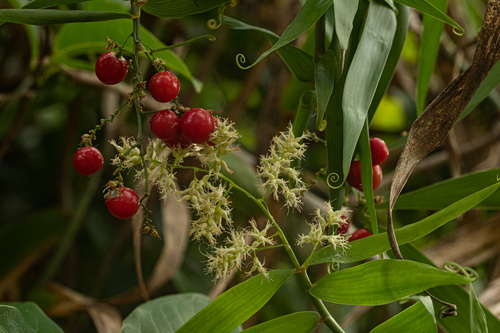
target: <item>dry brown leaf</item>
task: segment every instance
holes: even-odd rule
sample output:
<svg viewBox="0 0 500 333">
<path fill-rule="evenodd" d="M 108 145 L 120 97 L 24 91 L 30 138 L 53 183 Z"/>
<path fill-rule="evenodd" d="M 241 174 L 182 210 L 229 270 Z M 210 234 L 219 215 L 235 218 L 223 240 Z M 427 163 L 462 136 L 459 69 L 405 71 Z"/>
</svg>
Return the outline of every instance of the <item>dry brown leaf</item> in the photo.
<svg viewBox="0 0 500 333">
<path fill-rule="evenodd" d="M 499 41 L 500 33 L 500 0 L 489 0 L 482 28 L 478 38 L 478 42 L 472 65 L 451 83 L 425 110 L 422 114 L 413 124 L 408 137 L 407 142 L 397 164 L 391 187 L 388 214 L 388 221 L 387 225 L 389 241 L 393 251 L 398 258 L 402 259 L 395 236 L 392 220 L 392 211 L 398 197 L 417 163 L 428 154 L 440 145 L 476 91 L 500 56 L 500 45 Z"/>
<path fill-rule="evenodd" d="M 68 315 L 77 311 L 87 311 L 92 319 L 96 328 L 98 333 L 119 333 L 122 325 L 122 318 L 117 309 L 107 304 L 97 302 L 95 299 L 75 291 L 58 283 L 54 283 L 50 285 L 50 289 L 61 298 L 61 301 L 46 311 L 49 316 L 54 317 L 59 317 Z"/>
</svg>

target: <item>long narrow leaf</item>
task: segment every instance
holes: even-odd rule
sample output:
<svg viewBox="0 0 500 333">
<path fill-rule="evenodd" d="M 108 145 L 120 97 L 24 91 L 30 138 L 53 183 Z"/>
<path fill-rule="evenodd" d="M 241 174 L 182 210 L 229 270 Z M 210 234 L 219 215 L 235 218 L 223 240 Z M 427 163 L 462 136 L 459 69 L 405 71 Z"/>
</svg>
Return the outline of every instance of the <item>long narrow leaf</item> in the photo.
<svg viewBox="0 0 500 333">
<path fill-rule="evenodd" d="M 432 333 L 437 332 L 437 328 L 432 316 L 427 310 L 425 306 L 422 302 L 419 302 L 399 313 L 395 316 L 374 328 L 370 333 L 398 333 L 402 332 L 409 333 Z"/>
<path fill-rule="evenodd" d="M 344 177 L 347 176 L 351 160 L 370 106 L 392 44 L 396 29 L 396 17 L 394 12 L 388 7 L 375 0 L 370 2 L 365 26 L 357 49 L 347 74 L 343 95 L 342 105 L 344 117 L 343 168 Z"/>
<path fill-rule="evenodd" d="M 386 259 L 380 259 L 329 274 L 321 278 L 310 290 L 311 295 L 326 301 L 339 304 L 354 305 L 380 305 L 389 303 L 436 286 L 468 283 L 473 280 L 469 277 L 438 269 L 430 265 L 408 260 Z"/>
<path fill-rule="evenodd" d="M 442 210 L 420 221 L 395 230 L 399 246 L 416 240 L 426 235 L 472 208 L 478 204 L 494 192 L 500 187 L 500 182 L 457 201 L 454 203 Z M 310 260 L 310 265 L 331 262 L 349 263 L 365 259 L 388 250 L 390 247 L 386 233 L 382 233 L 351 242 L 349 248 L 345 250 L 339 248 L 335 249 L 330 246 L 322 249 L 313 254 Z"/>
<path fill-rule="evenodd" d="M 489 170 L 466 174 L 456 178 L 445 180 L 411 192 L 406 193 L 400 196 L 397 201 L 394 209 L 436 210 L 438 210 L 450 205 L 459 200 L 469 195 L 487 187 L 497 182 L 500 177 L 500 169 Z M 500 191 L 497 191 L 480 203 L 475 208 L 488 209 L 500 209 Z"/>
<path fill-rule="evenodd" d="M 423 29 L 421 41 L 420 58 L 417 82 L 417 115 L 419 116 L 424 110 L 429 84 L 435 65 L 440 43 L 440 39 L 444 26 L 443 22 L 427 15 L 424 15 L 423 24 Z M 436 8 L 446 13 L 447 4 L 447 0 L 431 0 L 432 4 L 436 6 Z"/>
<path fill-rule="evenodd" d="M 37 9 L 51 7 L 60 5 L 64 5 L 88 1 L 90 0 L 34 0 L 21 7 L 24 9 Z"/>
<path fill-rule="evenodd" d="M 216 332 L 221 333 L 230 332 L 246 320 L 264 305 L 274 294 L 278 289 L 293 272 L 293 270 L 275 270 L 270 272 L 268 281 L 260 275 L 256 276 L 230 289 L 224 293 L 197 314 L 177 331 L 177 333 L 191 332 L 204 333 L 209 333 Z"/>
<path fill-rule="evenodd" d="M 348 45 L 349 38 L 353 27 L 353 22 L 358 6 L 358 1 L 333 0 L 334 6 L 335 27 L 335 31 L 339 40 L 342 49 L 347 49 Z"/>
<path fill-rule="evenodd" d="M 444 13 L 429 2 L 425 0 L 393 0 L 395 1 L 415 9 L 421 12 L 437 19 L 446 23 L 447 23 L 457 29 L 462 35 L 464 31 L 462 27 Z"/>
<path fill-rule="evenodd" d="M 242 68 L 247 69 L 252 67 L 263 59 L 272 52 L 293 41 L 312 27 L 315 23 L 326 11 L 332 4 L 332 0 L 308 0 L 306 2 L 290 25 L 289 25 L 280 38 L 270 49 L 266 51 L 252 64 L 246 67 L 242 67 L 239 62 L 245 63 L 244 56 L 240 54 L 237 58 L 238 65 Z"/>
<path fill-rule="evenodd" d="M 315 83 L 318 102 L 316 124 L 316 128 L 319 129 L 324 117 L 326 109 L 334 88 L 334 83 L 338 72 L 339 64 L 335 57 L 333 50 L 328 50 L 325 55 L 317 55 L 314 59 L 314 69 Z"/>
<path fill-rule="evenodd" d="M 277 50 L 279 55 L 296 78 L 303 82 L 310 82 L 314 81 L 313 57 L 309 54 L 302 50 L 297 48 L 293 45 L 287 44 Z M 280 37 L 269 30 L 247 24 L 232 18 L 224 16 L 224 24 L 225 24 L 232 29 L 237 30 L 254 30 L 264 35 L 272 44 L 276 44 Z"/>
<path fill-rule="evenodd" d="M 368 114 L 369 124 L 371 121 L 394 75 L 406 38 L 408 28 L 410 9 L 409 7 L 396 3 L 395 6 L 399 12 L 396 17 L 397 25 L 396 31 L 389 54 L 372 101 Z"/>
<path fill-rule="evenodd" d="M 470 101 L 460 116 L 457 121 L 460 121 L 476 108 L 479 104 L 481 102 L 488 96 L 491 91 L 497 87 L 500 83 L 500 61 L 494 65 L 490 72 L 483 82 L 479 87 Z"/>
<path fill-rule="evenodd" d="M 148 13 L 159 17 L 172 18 L 181 18 L 185 16 L 201 13 L 211 10 L 227 3 L 228 3 L 228 0 L 194 0 L 190 1 L 168 0 L 148 0 L 142 7 L 143 10 Z"/>
<path fill-rule="evenodd" d="M 372 231 L 373 234 L 378 234 L 378 229 L 377 218 L 374 201 L 373 186 L 373 171 L 372 164 L 371 151 L 369 142 L 368 119 L 366 119 L 365 124 L 362 129 L 359 141 L 359 149 L 361 168 L 361 174 L 362 186 L 365 197 L 370 219 Z"/>
<path fill-rule="evenodd" d="M 121 19 L 130 19 L 132 18 L 131 14 L 110 12 L 100 12 L 77 10 L 66 10 L 44 9 L 0 9 L 0 20 L 8 22 L 35 25 L 61 24 L 64 23 L 87 22 L 107 21 Z"/>
<path fill-rule="evenodd" d="M 284 316 L 265 322 L 245 330 L 241 333 L 287 333 L 291 332 L 298 333 L 307 333 L 312 332 L 319 323 L 320 315 L 316 312 L 299 312 Z"/>
<path fill-rule="evenodd" d="M 488 329 L 487 325 L 485 312 L 483 310 L 474 290 L 472 283 L 469 283 L 468 286 L 470 303 L 471 323 L 471 333 L 488 333 Z"/>
</svg>

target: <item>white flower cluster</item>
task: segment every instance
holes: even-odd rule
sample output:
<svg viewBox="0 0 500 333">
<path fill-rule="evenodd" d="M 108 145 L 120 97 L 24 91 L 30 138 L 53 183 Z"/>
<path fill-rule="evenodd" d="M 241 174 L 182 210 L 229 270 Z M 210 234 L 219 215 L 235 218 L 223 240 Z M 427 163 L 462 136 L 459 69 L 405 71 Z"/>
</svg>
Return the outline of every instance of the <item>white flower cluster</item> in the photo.
<svg viewBox="0 0 500 333">
<path fill-rule="evenodd" d="M 144 158 L 145 159 L 148 171 L 148 178 L 151 183 L 156 186 L 161 195 L 161 199 L 166 199 L 171 190 L 176 191 L 175 179 L 175 175 L 167 164 L 168 156 L 168 148 L 162 140 L 158 139 L 152 140 L 150 139 Z M 136 177 L 140 182 L 144 183 L 144 169 L 137 171 Z"/>
<path fill-rule="evenodd" d="M 123 158 L 122 168 L 123 170 L 128 169 L 134 166 L 142 163 L 140 151 L 138 147 L 134 147 L 136 144 L 135 138 L 131 137 L 120 137 L 121 146 L 114 141 L 116 140 L 111 140 L 110 142 L 117 150 L 119 154 L 112 159 L 111 162 L 113 166 L 119 166 Z M 123 156 L 124 153 L 128 153 L 127 154 Z"/>
<path fill-rule="evenodd" d="M 265 235 L 271 226 L 269 222 L 263 230 L 259 231 L 254 220 L 250 221 L 252 229 L 240 231 L 231 230 L 230 235 L 225 241 L 227 246 L 214 247 L 212 253 L 207 254 L 207 272 L 215 275 L 214 280 L 220 279 L 224 279 L 230 274 L 233 269 L 241 269 L 242 263 L 245 259 L 253 253 L 254 255 L 252 267 L 245 275 L 250 276 L 255 270 L 267 278 L 270 276 L 267 270 L 254 253 L 259 247 L 267 244 L 272 245 L 276 243 Z M 251 245 L 247 245 L 246 239 L 253 236 L 254 240 Z"/>
<path fill-rule="evenodd" d="M 228 225 L 232 224 L 231 215 L 229 206 L 230 202 L 227 197 L 225 187 L 221 184 L 214 186 L 211 181 L 211 177 L 214 181 L 216 177 L 211 174 L 207 174 L 201 180 L 194 179 L 188 188 L 178 193 L 181 195 L 180 201 L 188 201 L 198 217 L 198 219 L 192 221 L 191 227 L 189 232 L 195 241 L 204 238 L 211 244 L 216 244 L 216 237 L 220 235 L 224 229 L 222 223 L 224 219 Z"/>
<path fill-rule="evenodd" d="M 223 166 L 229 173 L 233 173 L 228 167 L 225 161 L 220 158 L 239 148 L 233 145 L 239 135 L 233 126 L 235 124 L 226 118 L 222 118 L 216 117 L 216 127 L 209 140 L 201 146 L 196 155 L 197 158 L 203 165 L 208 167 L 218 173 Z"/>
<path fill-rule="evenodd" d="M 306 190 L 305 184 L 300 177 L 301 173 L 300 171 L 290 166 L 293 159 L 302 159 L 307 146 L 305 143 L 300 142 L 309 136 L 305 134 L 299 137 L 294 137 L 292 126 L 291 124 L 286 132 L 281 132 L 279 136 L 274 137 L 267 156 L 261 156 L 261 161 L 257 171 L 257 177 L 266 179 L 262 186 L 270 188 L 275 200 L 278 200 L 280 189 L 285 198 L 285 206 L 300 210 L 302 203 L 300 199 L 300 193 Z M 294 186 L 291 188 L 288 181 L 279 176 L 285 174 L 293 181 Z"/>
<path fill-rule="evenodd" d="M 344 207 L 340 210 L 334 211 L 330 203 L 326 203 L 326 216 L 322 217 L 320 209 L 317 209 L 315 215 L 313 223 L 309 223 L 310 230 L 307 235 L 304 234 L 300 235 L 296 245 L 302 246 L 304 244 L 309 243 L 315 245 L 326 243 L 331 245 L 335 248 L 338 246 L 344 248 L 348 246 L 348 240 L 344 235 L 334 234 L 330 235 L 326 234 L 327 227 L 333 228 L 334 227 L 346 223 L 345 218 L 341 217 L 346 215 L 348 211 Z"/>
</svg>

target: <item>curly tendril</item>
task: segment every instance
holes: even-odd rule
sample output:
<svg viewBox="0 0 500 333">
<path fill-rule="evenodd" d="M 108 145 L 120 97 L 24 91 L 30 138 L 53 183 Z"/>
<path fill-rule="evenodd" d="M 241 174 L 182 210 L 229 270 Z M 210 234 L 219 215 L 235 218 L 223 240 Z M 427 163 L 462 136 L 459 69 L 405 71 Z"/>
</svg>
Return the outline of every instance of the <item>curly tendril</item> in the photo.
<svg viewBox="0 0 500 333">
<path fill-rule="evenodd" d="M 227 3 L 219 7 L 218 12 L 219 18 L 219 24 L 216 19 L 211 19 L 207 21 L 207 25 L 209 29 L 213 30 L 217 29 L 223 24 L 224 18 L 224 12 L 227 6 L 230 5 L 232 8 L 235 4 L 236 6 L 236 3 L 233 4 L 232 2 L 228 3 Z"/>
<path fill-rule="evenodd" d="M 478 273 L 472 269 L 468 267 L 463 267 L 460 265 L 454 262 L 446 262 L 443 267 L 446 271 L 452 272 L 455 273 L 459 273 L 471 279 L 473 279 L 473 281 L 476 281 L 479 277 Z"/>
<path fill-rule="evenodd" d="M 236 63 L 239 68 L 244 70 L 246 69 L 248 69 L 240 64 L 244 64 L 246 61 L 246 59 L 244 55 L 240 53 L 236 57 Z"/>
<path fill-rule="evenodd" d="M 339 174 L 332 172 L 334 173 L 330 173 L 327 178 L 327 183 L 330 188 L 335 189 L 339 188 L 342 186 L 343 182 L 339 175 Z"/>
</svg>

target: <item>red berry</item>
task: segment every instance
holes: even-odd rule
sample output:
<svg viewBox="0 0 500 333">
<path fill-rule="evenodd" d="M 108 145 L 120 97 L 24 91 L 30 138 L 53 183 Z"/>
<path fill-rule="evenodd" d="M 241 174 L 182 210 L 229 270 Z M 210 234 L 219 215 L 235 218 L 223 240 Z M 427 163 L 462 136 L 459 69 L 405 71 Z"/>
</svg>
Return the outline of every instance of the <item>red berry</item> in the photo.
<svg viewBox="0 0 500 333">
<path fill-rule="evenodd" d="M 382 139 L 378 138 L 373 138 L 369 140 L 372 161 L 372 165 L 378 165 L 384 162 L 387 158 L 389 154 L 389 150 L 387 145 L 386 144 Z"/>
<path fill-rule="evenodd" d="M 111 214 L 116 217 L 120 219 L 126 219 L 131 217 L 136 214 L 139 208 L 140 204 L 139 197 L 135 191 L 129 188 L 125 187 L 118 187 L 112 191 L 109 197 L 106 201 L 106 205 Z"/>
<path fill-rule="evenodd" d="M 150 122 L 151 129 L 154 135 L 158 138 L 164 140 L 168 140 L 174 138 L 179 132 L 179 123 L 180 123 L 178 115 L 174 112 L 170 110 L 163 110 L 156 113 L 152 118 Z"/>
<path fill-rule="evenodd" d="M 350 186 L 359 190 L 359 191 L 363 191 L 362 187 L 361 174 L 361 170 L 360 161 L 352 161 L 350 167 L 349 173 L 346 180 Z"/>
<path fill-rule="evenodd" d="M 164 143 L 170 148 L 174 148 L 174 147 L 179 145 L 183 148 L 185 148 L 191 145 L 191 141 L 190 143 L 184 136 L 183 137 L 179 131 L 176 136 L 173 138 L 168 140 L 164 140 Z"/>
<path fill-rule="evenodd" d="M 115 52 L 106 52 L 99 57 L 96 63 L 95 67 L 95 71 L 96 75 L 100 81 L 104 83 L 109 85 L 113 85 L 121 82 L 125 77 L 127 73 L 127 69 L 128 65 L 124 57 L 117 58 Z"/>
<path fill-rule="evenodd" d="M 100 151 L 93 147 L 87 146 L 78 149 L 73 158 L 73 165 L 76 171 L 80 174 L 86 176 L 94 174 L 99 171 L 103 164 L 103 157 Z"/>
<path fill-rule="evenodd" d="M 205 142 L 210 138 L 210 133 L 214 130 L 215 126 L 215 122 L 213 117 L 211 113 L 201 108 L 193 108 L 183 114 L 180 120 L 180 131 L 183 136 L 190 141 L 194 143 L 200 144 Z"/>
<path fill-rule="evenodd" d="M 379 164 L 374 166 L 372 166 L 372 180 L 373 190 L 377 189 L 379 186 L 381 182 L 382 178 L 382 170 Z"/>
<path fill-rule="evenodd" d="M 363 191 L 361 177 L 361 170 L 360 161 L 352 161 L 350 168 L 349 173 L 346 180 L 350 186 L 359 190 L 359 191 Z M 372 166 L 372 186 L 373 190 L 377 189 L 381 182 L 382 178 L 382 170 L 379 164 Z"/>
<path fill-rule="evenodd" d="M 349 220 L 346 216 L 342 215 L 341 217 L 345 222 L 338 225 L 337 232 L 337 234 L 341 235 L 347 233 L 350 225 L 350 221 Z"/>
<path fill-rule="evenodd" d="M 349 243 L 350 242 L 363 238 L 373 235 L 366 229 L 358 229 L 353 233 L 349 239 Z"/>
<path fill-rule="evenodd" d="M 149 89 L 152 96 L 156 101 L 161 102 L 170 102 L 176 98 L 180 90 L 180 85 L 179 81 L 175 75 L 167 71 L 163 71 L 155 74 L 149 82 Z"/>
</svg>

